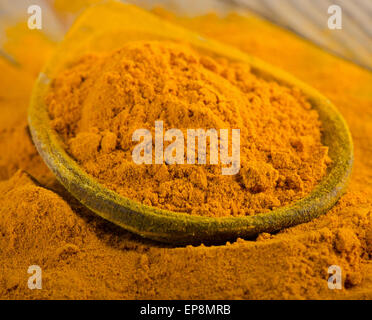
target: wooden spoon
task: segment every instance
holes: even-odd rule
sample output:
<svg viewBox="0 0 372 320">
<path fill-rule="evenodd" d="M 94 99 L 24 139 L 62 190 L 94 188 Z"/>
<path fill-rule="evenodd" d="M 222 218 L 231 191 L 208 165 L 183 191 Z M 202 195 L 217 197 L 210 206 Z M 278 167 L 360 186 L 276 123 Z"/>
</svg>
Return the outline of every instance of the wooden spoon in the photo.
<svg viewBox="0 0 372 320">
<path fill-rule="evenodd" d="M 29 111 L 29 124 L 33 140 L 40 154 L 48 166 L 68 191 L 87 207 L 102 217 L 130 231 L 147 238 L 175 244 L 219 243 L 238 238 L 251 238 L 262 232 L 273 232 L 308 221 L 325 213 L 333 206 L 344 192 L 351 173 L 353 161 L 353 148 L 351 136 L 345 121 L 330 101 L 314 89 L 282 71 L 234 48 L 202 37 L 189 31 L 164 21 L 153 15 L 134 6 L 114 2 L 92 7 L 83 13 L 68 33 L 53 57 L 40 75 L 33 90 Z M 303 92 L 312 106 L 319 114 L 323 128 L 322 142 L 329 147 L 329 152 L 332 162 L 325 176 L 310 194 L 291 205 L 253 216 L 215 218 L 176 213 L 145 205 L 124 197 L 105 187 L 88 174 L 66 153 L 56 132 L 52 129 L 44 98 L 49 88 L 50 80 L 74 58 L 90 51 L 106 51 L 120 48 L 126 41 L 155 39 L 178 40 L 186 41 L 197 49 L 212 55 L 248 63 L 254 73 L 266 79 L 272 79 L 284 85 L 297 87 Z M 108 45 L 108 39 L 113 39 Z"/>
</svg>

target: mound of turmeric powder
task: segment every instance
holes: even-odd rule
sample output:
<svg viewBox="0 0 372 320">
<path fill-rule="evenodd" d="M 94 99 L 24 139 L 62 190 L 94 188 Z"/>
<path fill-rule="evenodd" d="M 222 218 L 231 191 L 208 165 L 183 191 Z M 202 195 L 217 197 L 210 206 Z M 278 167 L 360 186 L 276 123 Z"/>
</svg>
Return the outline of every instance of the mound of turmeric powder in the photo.
<svg viewBox="0 0 372 320">
<path fill-rule="evenodd" d="M 203 55 L 183 43 L 155 42 L 133 42 L 114 52 L 101 55 L 90 54 L 83 57 L 54 79 L 51 90 L 46 100 L 54 128 L 63 138 L 70 153 L 86 171 L 108 187 L 127 197 L 133 198 L 146 204 L 179 212 L 205 216 L 252 215 L 285 205 L 307 194 L 324 175 L 328 163 L 327 148 L 321 144 L 321 126 L 316 112 L 297 88 L 288 88 L 271 81 L 264 80 L 252 73 L 249 66 Z M 136 144 L 132 139 L 132 133 L 141 128 L 154 132 L 154 125 L 157 120 L 164 121 L 164 129 L 178 128 L 186 134 L 187 129 L 240 129 L 240 153 L 241 169 L 237 175 L 221 175 L 220 165 L 184 164 L 136 164 L 132 158 L 132 151 Z"/>
<path fill-rule="evenodd" d="M 310 192 L 325 173 L 329 160 L 326 147 L 321 144 L 321 126 L 316 113 L 298 89 L 286 87 L 275 82 L 262 79 L 251 71 L 249 65 L 206 56 L 181 43 L 149 41 L 128 43 L 120 50 L 104 54 L 89 54 L 79 59 L 55 78 L 46 101 L 54 128 L 63 138 L 69 152 L 89 174 L 97 178 L 100 182 L 124 196 L 132 198 L 146 204 L 178 212 L 207 216 L 252 215 L 286 205 Z M 132 139 L 133 132 L 144 127 L 154 133 L 154 125 L 157 120 L 164 121 L 164 130 L 175 128 L 182 130 L 185 136 L 187 129 L 240 129 L 240 172 L 235 175 L 221 175 L 220 165 L 203 164 L 136 164 L 132 158 L 132 151 L 136 144 Z"/>
<path fill-rule="evenodd" d="M 15 28 L 9 41 L 13 44 L 22 66 L 13 66 L 0 56 L 0 71 L 8 76 L 0 78 L 0 215 L 0 299 L 263 299 L 372 299 L 372 150 L 370 138 L 372 134 L 372 73 L 323 51 L 287 31 L 251 16 L 247 17 L 234 14 L 223 18 L 213 15 L 192 18 L 175 16 L 168 12 L 158 12 L 162 17 L 239 48 L 287 70 L 324 93 L 342 112 L 352 132 L 355 149 L 354 171 L 348 191 L 328 213 L 310 222 L 283 230 L 276 234 L 261 234 L 256 241 L 239 239 L 235 242 L 218 246 L 170 247 L 142 239 L 102 219 L 74 200 L 58 182 L 39 156 L 28 133 L 26 111 L 35 75 L 35 62 L 48 58 L 48 54 L 55 46 L 44 37 L 39 38 L 39 31 Z M 328 289 L 328 268 L 331 264 L 342 267 L 342 290 Z M 42 270 L 42 290 L 30 290 L 27 285 L 30 276 L 27 272 L 30 265 L 39 265 Z M 18 169 L 26 170 L 41 183 L 36 184 L 28 175 Z M 308 67 L 317 61 L 317 68 Z"/>
</svg>

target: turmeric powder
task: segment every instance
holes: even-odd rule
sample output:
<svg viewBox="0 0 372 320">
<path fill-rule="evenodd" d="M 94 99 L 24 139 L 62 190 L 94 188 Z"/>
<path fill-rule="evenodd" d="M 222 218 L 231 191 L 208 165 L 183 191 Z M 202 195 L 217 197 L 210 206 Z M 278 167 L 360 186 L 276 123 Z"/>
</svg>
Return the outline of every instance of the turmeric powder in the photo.
<svg viewBox="0 0 372 320">
<path fill-rule="evenodd" d="M 207 246 L 173 248 L 141 239 L 99 218 L 69 196 L 46 167 L 33 146 L 27 130 L 26 109 L 35 73 L 25 65 L 18 69 L 0 58 L 0 69 L 8 78 L 1 77 L 0 95 L 0 200 L 0 299 L 372 299 L 372 225 L 371 221 L 372 203 L 372 151 L 370 137 L 372 133 L 372 73 L 324 52 L 290 33 L 251 16 L 230 15 L 224 18 L 213 15 L 191 18 L 175 16 L 168 12 L 157 10 L 164 18 L 238 47 L 243 50 L 284 68 L 317 88 L 336 104 L 347 121 L 352 132 L 355 150 L 355 161 L 353 174 L 348 191 L 331 211 L 313 221 L 284 230 L 274 235 L 262 234 L 255 240 L 239 240 L 219 246 Z M 47 53 L 24 50 L 23 33 L 27 35 L 28 43 L 37 43 L 40 39 L 36 31 L 24 30 L 19 35 L 19 52 L 25 62 L 48 57 Z M 29 290 L 27 286 L 28 267 L 35 264 L 43 269 L 43 290 Z M 327 288 L 328 267 L 334 264 L 342 268 L 342 290 L 331 290 Z M 53 49 L 53 43 L 43 42 L 43 48 Z M 317 68 L 309 67 L 309 63 L 317 62 Z M 103 143 L 110 150 L 110 143 Z"/>
<path fill-rule="evenodd" d="M 273 81 L 267 81 L 252 73 L 248 65 L 209 57 L 198 53 L 187 45 L 178 43 L 153 41 L 128 43 L 122 49 L 103 55 L 88 54 L 56 77 L 52 84 L 52 89 L 46 100 L 54 127 L 63 138 L 71 154 L 88 172 L 108 187 L 127 197 L 133 198 L 146 204 L 174 211 L 206 216 L 251 215 L 267 211 L 288 204 L 310 192 L 325 173 L 328 161 L 327 148 L 321 144 L 321 125 L 316 112 L 297 88 L 288 88 Z M 132 152 L 135 145 L 131 136 L 137 129 L 144 128 L 154 132 L 154 123 L 159 120 L 164 121 L 164 130 L 174 128 L 181 129 L 186 137 L 186 130 L 193 128 L 209 129 L 240 128 L 240 173 L 235 175 L 222 175 L 219 166 L 196 164 L 163 164 L 139 165 L 132 160 Z"/>
</svg>

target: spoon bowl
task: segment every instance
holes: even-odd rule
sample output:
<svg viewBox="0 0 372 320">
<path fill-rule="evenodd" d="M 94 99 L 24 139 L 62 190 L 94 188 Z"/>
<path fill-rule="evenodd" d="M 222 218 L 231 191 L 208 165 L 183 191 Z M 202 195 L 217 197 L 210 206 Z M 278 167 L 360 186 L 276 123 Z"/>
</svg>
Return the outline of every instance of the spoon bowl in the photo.
<svg viewBox="0 0 372 320">
<path fill-rule="evenodd" d="M 346 123 L 331 102 L 314 89 L 282 71 L 234 48 L 202 37 L 197 34 L 166 22 L 147 12 L 132 6 L 114 2 L 91 7 L 78 19 L 38 78 L 33 91 L 29 109 L 29 125 L 32 137 L 38 151 L 48 166 L 69 192 L 87 207 L 102 217 L 132 232 L 151 239 L 174 244 L 218 243 L 239 238 L 251 238 L 263 232 L 273 232 L 308 221 L 325 213 L 335 204 L 345 190 L 350 176 L 353 163 L 353 148 L 351 136 Z M 263 78 L 276 81 L 283 85 L 299 88 L 319 115 L 323 130 L 322 141 L 328 148 L 332 162 L 323 178 L 310 194 L 288 206 L 252 216 L 215 218 L 190 215 L 182 213 L 177 213 L 145 205 L 124 197 L 107 188 L 85 172 L 64 150 L 62 141 L 56 132 L 52 129 L 44 98 L 49 89 L 50 81 L 59 71 L 66 67 L 73 58 L 90 51 L 106 51 L 118 48 L 128 41 L 139 40 L 153 40 L 157 39 L 185 41 L 198 50 L 214 56 L 221 56 L 228 59 L 247 63 L 251 66 L 252 72 Z M 107 39 L 113 39 L 109 46 Z M 105 38 L 105 46 L 101 43 Z"/>
</svg>

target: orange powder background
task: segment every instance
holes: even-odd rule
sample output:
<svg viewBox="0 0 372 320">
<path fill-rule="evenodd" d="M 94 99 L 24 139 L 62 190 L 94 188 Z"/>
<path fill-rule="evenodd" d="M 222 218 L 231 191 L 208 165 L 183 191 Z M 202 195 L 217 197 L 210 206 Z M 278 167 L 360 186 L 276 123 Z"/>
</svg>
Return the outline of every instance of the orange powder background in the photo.
<svg viewBox="0 0 372 320">
<path fill-rule="evenodd" d="M 253 17 L 229 16 L 223 19 L 213 15 L 194 18 L 180 18 L 158 9 L 157 14 L 169 20 L 233 45 L 287 70 L 318 89 L 339 108 L 349 125 L 355 143 L 355 162 L 353 175 L 348 191 L 334 208 L 325 215 L 309 223 L 285 230 L 275 235 L 261 234 L 256 241 L 239 240 L 222 246 L 172 247 L 141 239 L 99 218 L 84 208 L 67 194 L 45 166 L 34 148 L 27 130 L 26 112 L 33 81 L 39 69 L 55 46 L 43 35 L 28 31 L 22 24 L 14 28 L 6 49 L 21 63 L 21 68 L 13 66 L 0 58 L 0 70 L 7 75 L 0 87 L 0 246 L 0 299 L 84 299 L 88 298 L 117 299 L 299 299 L 372 299 L 372 228 L 371 224 L 372 198 L 372 81 L 371 73 L 326 53 L 289 33 Z M 43 290 L 29 290 L 27 286 L 27 267 L 34 264 L 41 266 L 43 273 Z M 343 269 L 343 290 L 329 290 L 327 286 L 328 267 L 335 264 Z"/>
</svg>

